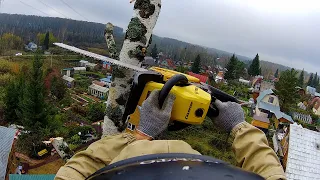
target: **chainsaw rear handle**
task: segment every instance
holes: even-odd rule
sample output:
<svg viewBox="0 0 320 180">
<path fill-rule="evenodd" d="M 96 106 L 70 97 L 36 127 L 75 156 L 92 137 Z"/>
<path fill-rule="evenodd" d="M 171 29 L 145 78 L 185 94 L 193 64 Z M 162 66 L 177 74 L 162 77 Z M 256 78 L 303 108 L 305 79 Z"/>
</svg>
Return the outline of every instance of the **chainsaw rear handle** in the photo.
<svg viewBox="0 0 320 180">
<path fill-rule="evenodd" d="M 163 87 L 160 91 L 158 99 L 158 101 L 160 109 L 161 109 L 163 105 L 165 100 L 172 88 L 174 86 L 179 84 L 183 86 L 188 84 L 188 80 L 187 77 L 181 74 L 177 74 L 171 78 L 165 83 Z"/>
</svg>

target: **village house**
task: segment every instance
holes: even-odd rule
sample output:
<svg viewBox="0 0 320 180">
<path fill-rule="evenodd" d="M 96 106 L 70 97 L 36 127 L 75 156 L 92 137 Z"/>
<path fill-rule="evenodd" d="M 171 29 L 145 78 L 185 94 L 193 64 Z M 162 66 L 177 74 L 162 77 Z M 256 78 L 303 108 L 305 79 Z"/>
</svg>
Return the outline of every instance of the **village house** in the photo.
<svg viewBox="0 0 320 180">
<path fill-rule="evenodd" d="M 90 94 L 97 97 L 101 99 L 104 99 L 107 95 L 107 93 L 109 89 L 105 87 L 103 87 L 99 85 L 93 83 L 93 84 L 90 85 L 88 89 L 89 94 Z"/>
<path fill-rule="evenodd" d="M 320 165 L 320 133 L 304 128 L 300 125 L 295 124 L 291 124 L 288 128 L 284 128 L 283 133 L 275 134 L 274 138 L 274 148 L 275 152 L 279 155 L 280 159 L 285 170 L 286 176 L 288 180 L 299 179 L 320 179 L 320 171 L 319 173 Z"/>
<path fill-rule="evenodd" d="M 269 89 L 260 93 L 260 94 L 257 98 L 257 103 L 255 111 L 255 115 L 251 124 L 267 132 L 267 123 L 269 127 L 270 121 L 269 117 L 270 118 L 272 118 L 274 122 L 275 128 L 278 128 L 279 123 L 294 123 L 292 117 L 280 111 L 279 100 L 278 98 L 271 89 Z M 267 117 L 269 121 L 266 120 Z"/>
<path fill-rule="evenodd" d="M 13 174 L 14 173 L 17 166 L 15 165 L 17 165 L 14 153 L 14 139 L 16 134 L 16 130 L 11 128 L 7 128 L 2 126 L 0 126 L 0 173 L 0 179 L 5 179 L 7 180 L 9 178 L 9 174 Z"/>
<path fill-rule="evenodd" d="M 102 65 L 103 69 L 107 69 L 106 70 L 111 72 L 112 71 L 112 67 L 110 62 L 104 61 Z"/>
<path fill-rule="evenodd" d="M 261 116 L 262 113 L 266 113 L 268 118 L 271 118 L 273 114 L 277 111 L 280 111 L 279 100 L 278 98 L 271 89 L 269 89 L 260 93 L 260 94 L 257 99 L 256 114 L 259 116 Z"/>
<path fill-rule="evenodd" d="M 63 75 L 62 79 L 64 80 L 68 88 L 73 88 L 74 87 L 74 83 L 75 79 L 71 77 L 64 75 Z"/>
<path fill-rule="evenodd" d="M 38 46 L 33 42 L 29 42 L 28 45 L 25 46 L 25 48 L 27 51 L 31 51 L 35 52 L 38 48 Z"/>
<path fill-rule="evenodd" d="M 201 81 L 199 82 L 206 83 L 208 82 L 208 77 L 204 75 L 197 74 L 192 72 L 188 72 L 188 75 L 192 76 L 199 79 Z"/>
</svg>

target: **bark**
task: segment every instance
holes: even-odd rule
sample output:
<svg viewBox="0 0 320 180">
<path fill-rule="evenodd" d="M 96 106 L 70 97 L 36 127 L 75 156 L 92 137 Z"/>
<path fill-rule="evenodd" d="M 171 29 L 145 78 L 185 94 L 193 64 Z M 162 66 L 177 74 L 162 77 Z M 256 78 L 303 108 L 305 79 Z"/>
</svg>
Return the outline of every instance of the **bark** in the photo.
<svg viewBox="0 0 320 180">
<path fill-rule="evenodd" d="M 128 27 L 122 49 L 119 57 L 121 61 L 133 65 L 137 65 L 144 59 L 146 52 L 147 47 L 151 44 L 152 34 L 153 28 L 155 27 L 161 8 L 161 0 L 136 0 L 134 7 L 134 13 Z M 104 125 L 103 130 L 104 135 L 111 135 L 115 134 L 114 128 L 111 121 L 117 126 L 119 131 L 123 131 L 124 127 L 121 121 L 122 116 L 124 111 L 126 102 L 130 91 L 130 86 L 132 82 L 132 78 L 135 72 L 132 70 L 113 66 L 113 77 L 111 85 L 109 92 L 107 103 L 107 114 L 104 120 Z M 115 54 L 112 49 L 114 41 L 110 34 L 110 30 L 111 24 L 107 25 L 105 36 L 109 50 L 109 53 L 111 49 L 111 54 Z"/>
</svg>

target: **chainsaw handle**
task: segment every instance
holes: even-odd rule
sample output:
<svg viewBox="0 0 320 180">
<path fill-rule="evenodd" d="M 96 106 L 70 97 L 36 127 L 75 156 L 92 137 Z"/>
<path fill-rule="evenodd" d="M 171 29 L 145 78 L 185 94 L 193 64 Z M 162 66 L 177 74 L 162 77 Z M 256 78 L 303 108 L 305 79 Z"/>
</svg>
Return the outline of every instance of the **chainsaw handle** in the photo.
<svg viewBox="0 0 320 180">
<path fill-rule="evenodd" d="M 169 93 L 173 86 L 180 84 L 184 85 L 188 84 L 188 80 L 187 77 L 181 74 L 177 74 L 171 78 L 165 83 L 163 87 L 160 91 L 158 99 L 160 109 L 161 108 L 162 108 L 164 102 Z"/>
</svg>

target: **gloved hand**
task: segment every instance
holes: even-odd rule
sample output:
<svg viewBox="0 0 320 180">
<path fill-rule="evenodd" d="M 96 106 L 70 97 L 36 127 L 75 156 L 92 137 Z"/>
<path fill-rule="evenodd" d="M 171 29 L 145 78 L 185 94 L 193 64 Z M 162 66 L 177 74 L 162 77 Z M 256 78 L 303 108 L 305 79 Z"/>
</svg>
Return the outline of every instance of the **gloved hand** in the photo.
<svg viewBox="0 0 320 180">
<path fill-rule="evenodd" d="M 219 115 L 216 117 L 209 117 L 213 119 L 215 124 L 223 130 L 227 132 L 231 132 L 234 127 L 241 123 L 245 121 L 244 112 L 240 104 L 233 102 L 221 102 L 221 101 L 217 99 L 215 102 L 215 104 L 217 107 L 219 111 Z"/>
<path fill-rule="evenodd" d="M 157 91 L 153 91 L 150 95 L 143 103 L 140 110 L 140 122 L 138 127 L 137 130 L 142 133 L 152 138 L 156 137 L 158 135 L 166 129 L 169 123 L 171 115 L 172 108 L 174 103 L 175 97 L 174 95 L 169 93 L 169 94 L 165 100 L 163 105 L 161 109 L 160 110 L 158 99 L 160 91 L 156 90 Z"/>
</svg>

